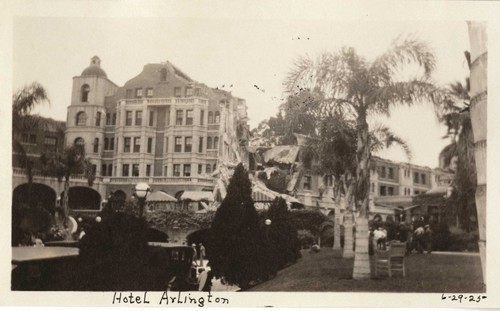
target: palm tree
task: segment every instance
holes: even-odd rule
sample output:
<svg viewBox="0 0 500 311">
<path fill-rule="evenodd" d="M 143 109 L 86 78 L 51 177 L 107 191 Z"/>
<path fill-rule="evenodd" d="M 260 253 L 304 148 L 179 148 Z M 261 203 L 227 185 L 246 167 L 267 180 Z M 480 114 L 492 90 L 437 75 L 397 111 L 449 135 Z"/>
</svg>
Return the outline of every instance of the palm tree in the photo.
<svg viewBox="0 0 500 311">
<path fill-rule="evenodd" d="M 70 179 L 72 175 L 82 175 L 86 177 L 89 186 L 92 186 L 95 179 L 95 176 L 93 171 L 91 162 L 85 157 L 85 150 L 83 145 L 75 144 L 64 150 L 64 153 L 59 153 L 48 155 L 46 154 L 42 155 L 40 159 L 44 167 L 44 173 L 50 176 L 56 177 L 61 181 L 64 176 L 64 189 L 62 201 L 63 221 L 63 225 L 66 226 L 69 213 L 69 193 Z"/>
<path fill-rule="evenodd" d="M 475 215 L 476 213 L 474 198 L 476 189 L 477 179 L 474 151 L 474 140 L 470 112 L 469 110 L 470 100 L 468 92 L 470 88 L 469 79 L 466 79 L 466 84 L 456 82 L 450 85 L 448 90 L 446 90 L 449 94 L 448 99 L 435 106 L 438 119 L 448 127 L 448 134 L 443 138 L 451 138 L 452 143 L 444 148 L 439 157 L 443 160 L 443 166 L 452 168 L 455 176 L 453 185 L 455 186 L 456 190 L 455 194 L 450 198 L 450 206 L 457 219 L 457 223 L 461 225 L 467 231 L 471 230 L 470 221 L 470 216 Z M 456 157 L 457 163 L 452 163 Z"/>
<path fill-rule="evenodd" d="M 470 88 L 471 106 L 470 110 L 471 118 L 471 125 L 473 129 L 474 141 L 474 151 L 476 163 L 477 175 L 477 186 L 475 195 L 479 230 L 479 247 L 482 265 L 483 276 L 486 276 L 485 263 L 486 257 L 486 194 L 487 190 L 486 167 L 487 123 L 487 65 L 488 61 L 487 38 L 486 22 L 468 22 L 469 37 L 471 45 L 470 73 Z"/>
<path fill-rule="evenodd" d="M 45 102 L 50 103 L 45 89 L 39 82 L 32 82 L 14 93 L 12 97 L 12 145 L 13 151 L 19 155 L 22 163 L 25 166 L 28 179 L 28 205 L 33 206 L 34 200 L 32 194 L 33 174 L 32 172 L 33 166 L 22 143 L 22 136 L 26 134 L 28 131 L 41 128 L 45 125 L 44 123 L 45 119 L 37 115 L 31 115 L 32 110 L 37 106 Z"/>
<path fill-rule="evenodd" d="M 370 172 L 369 165 L 371 156 L 368 117 L 377 114 L 389 115 L 391 106 L 404 104 L 411 105 L 424 99 L 433 99 L 432 94 L 435 89 L 430 80 L 430 76 L 435 66 L 435 58 L 428 45 L 409 37 L 404 39 L 396 38 L 388 50 L 371 62 L 358 55 L 353 48 L 343 48 L 337 53 L 324 53 L 316 60 L 306 57 L 299 58 L 285 81 L 285 85 L 289 93 L 293 93 L 298 89 L 320 90 L 325 96 L 322 104 L 332 110 L 340 112 L 351 120 L 355 122 L 357 138 L 356 155 L 356 169 L 354 191 L 354 204 L 360 215 L 357 220 L 357 233 L 355 261 L 353 272 L 353 278 L 358 279 L 370 278 L 370 273 L 368 251 L 368 236 L 369 176 Z M 406 64 L 412 64 L 421 69 L 420 77 L 401 80 L 396 78 Z"/>
</svg>

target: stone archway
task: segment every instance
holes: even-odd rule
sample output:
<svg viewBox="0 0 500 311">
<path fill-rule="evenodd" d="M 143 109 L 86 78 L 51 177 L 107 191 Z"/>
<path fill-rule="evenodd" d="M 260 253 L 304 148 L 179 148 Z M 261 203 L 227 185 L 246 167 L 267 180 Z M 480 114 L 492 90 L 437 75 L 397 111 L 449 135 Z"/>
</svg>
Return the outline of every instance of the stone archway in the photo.
<svg viewBox="0 0 500 311">
<path fill-rule="evenodd" d="M 47 210 L 53 215 L 56 203 L 56 191 L 49 186 L 44 184 L 36 183 L 32 183 L 32 190 L 31 194 L 33 198 L 36 198 L 35 202 L 35 206 L 39 206 Z M 13 192 L 12 203 L 12 207 L 17 207 L 23 204 L 28 204 L 30 200 L 30 197 L 28 193 L 28 184 L 24 183 L 16 187 Z"/>
<path fill-rule="evenodd" d="M 88 187 L 79 186 L 69 187 L 69 200 L 68 205 L 70 209 L 75 210 L 100 210 L 101 206 L 101 196 L 98 191 L 92 188 Z M 63 197 L 64 193 L 63 191 L 60 196 Z"/>
</svg>

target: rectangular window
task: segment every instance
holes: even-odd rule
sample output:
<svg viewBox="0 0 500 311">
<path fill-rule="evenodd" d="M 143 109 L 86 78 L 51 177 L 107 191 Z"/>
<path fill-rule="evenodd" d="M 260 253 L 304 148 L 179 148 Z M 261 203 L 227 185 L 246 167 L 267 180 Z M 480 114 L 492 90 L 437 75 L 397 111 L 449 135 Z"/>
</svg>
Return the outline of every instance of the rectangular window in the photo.
<svg viewBox="0 0 500 311">
<path fill-rule="evenodd" d="M 96 127 L 100 127 L 101 119 L 101 112 L 97 112 L 96 117 L 96 121 L 95 125 Z"/>
<path fill-rule="evenodd" d="M 380 196 L 385 196 L 387 195 L 386 190 L 386 186 L 380 186 Z"/>
<path fill-rule="evenodd" d="M 174 151 L 177 152 L 182 152 L 182 137 L 175 137 L 175 147 Z"/>
<path fill-rule="evenodd" d="M 128 126 L 131 126 L 132 124 L 132 111 L 126 111 L 126 124 L 124 125 Z"/>
<path fill-rule="evenodd" d="M 173 176 L 178 177 L 180 176 L 180 164 L 174 164 L 173 167 Z"/>
<path fill-rule="evenodd" d="M 130 152 L 131 142 L 131 138 L 129 137 L 125 137 L 124 140 L 124 152 L 128 153 Z"/>
<path fill-rule="evenodd" d="M 37 138 L 36 134 L 30 134 L 29 137 L 29 144 L 36 144 L 37 142 Z"/>
<path fill-rule="evenodd" d="M 152 148 L 153 138 L 148 138 L 147 152 L 150 153 L 152 152 Z"/>
<path fill-rule="evenodd" d="M 198 164 L 198 175 L 201 175 L 202 173 L 202 169 L 203 165 L 202 164 Z"/>
<path fill-rule="evenodd" d="M 136 153 L 140 152 L 140 139 L 142 138 L 138 137 L 134 137 L 134 145 L 133 152 Z"/>
<path fill-rule="evenodd" d="M 151 173 L 151 165 L 147 164 L 149 165 L 146 165 L 146 176 L 147 176 L 149 177 Z"/>
<path fill-rule="evenodd" d="M 421 184 L 425 185 L 426 183 L 426 175 L 425 174 L 421 174 Z"/>
<path fill-rule="evenodd" d="M 107 166 L 106 164 L 102 164 L 101 167 L 101 176 L 106 176 L 107 170 Z"/>
<path fill-rule="evenodd" d="M 127 89 L 126 92 L 126 98 L 132 98 L 132 89 Z"/>
<path fill-rule="evenodd" d="M 116 141 L 116 145 L 115 143 L 116 149 L 116 151 L 118 151 L 118 147 L 119 143 L 118 145 L 119 139 L 117 136 Z M 116 173 L 116 170 L 115 171 Z"/>
<path fill-rule="evenodd" d="M 122 169 L 122 176 L 124 177 L 128 177 L 129 175 L 129 164 L 123 164 Z"/>
<path fill-rule="evenodd" d="M 415 190 L 414 193 L 414 195 L 419 195 L 420 193 L 420 191 Z"/>
<path fill-rule="evenodd" d="M 137 126 L 141 126 L 142 124 L 142 111 L 136 111 L 135 121 L 135 125 Z"/>
<path fill-rule="evenodd" d="M 200 125 L 204 125 L 204 110 L 201 110 L 200 113 Z"/>
<path fill-rule="evenodd" d="M 116 113 L 113 113 L 112 118 L 112 125 L 116 125 Z"/>
<path fill-rule="evenodd" d="M 110 125 L 111 123 L 111 115 L 110 113 L 106 113 L 106 125 Z"/>
<path fill-rule="evenodd" d="M 136 98 L 142 98 L 143 94 L 143 92 L 142 88 L 138 88 L 135 90 L 135 94 Z"/>
<path fill-rule="evenodd" d="M 192 137 L 185 137 L 185 147 L 184 152 L 191 152 L 192 150 Z"/>
<path fill-rule="evenodd" d="M 185 97 L 192 97 L 194 95 L 193 92 L 193 88 L 191 87 L 186 87 L 185 90 Z"/>
<path fill-rule="evenodd" d="M 184 164 L 183 171 L 184 169 L 183 176 L 189 177 L 190 175 L 191 177 L 191 165 L 189 164 Z"/>
<path fill-rule="evenodd" d="M 386 178 L 386 167 L 380 167 L 380 174 L 382 178 Z"/>
<path fill-rule="evenodd" d="M 182 125 L 183 123 L 183 110 L 176 110 L 176 125 Z"/>
<path fill-rule="evenodd" d="M 194 96 L 199 97 L 200 95 L 200 88 L 195 88 L 194 91 Z"/>
<path fill-rule="evenodd" d="M 193 110 L 186 110 L 186 125 L 192 125 L 193 123 L 193 114 L 194 114 Z"/>
<path fill-rule="evenodd" d="M 57 149 L 57 138 L 53 137 L 45 137 L 45 142 L 44 140 L 46 150 L 53 151 L 55 152 Z"/>
<path fill-rule="evenodd" d="M 112 138 L 114 137 L 110 138 L 109 143 L 109 150 L 114 150 L 114 144 L 115 146 L 114 142 L 114 138 Z"/>
<path fill-rule="evenodd" d="M 388 169 L 388 178 L 390 179 L 394 179 L 394 168 L 390 167 Z"/>
<path fill-rule="evenodd" d="M 146 97 L 150 98 L 153 97 L 153 89 L 151 88 L 147 88 L 146 91 Z"/>
<path fill-rule="evenodd" d="M 170 110 L 167 110 L 166 112 L 166 116 L 165 121 L 166 125 L 170 125 Z"/>
<path fill-rule="evenodd" d="M 306 190 L 311 190 L 311 176 L 305 176 L 304 184 L 303 185 L 303 189 Z"/>
<path fill-rule="evenodd" d="M 149 126 L 153 126 L 154 124 L 154 111 L 150 111 L 149 116 Z"/>
<path fill-rule="evenodd" d="M 132 167 L 132 176 L 134 177 L 138 177 L 139 175 L 139 164 L 133 164 Z"/>
<path fill-rule="evenodd" d="M 388 194 L 389 196 L 393 196 L 394 194 L 394 188 L 392 187 L 388 187 L 387 190 L 388 190 Z"/>
<path fill-rule="evenodd" d="M 414 173 L 413 183 L 414 182 L 415 183 L 419 183 L 419 173 Z"/>
<path fill-rule="evenodd" d="M 200 137 L 199 140 L 199 153 L 202 153 L 203 151 L 203 137 Z"/>
<path fill-rule="evenodd" d="M 181 91 L 181 87 L 175 87 L 174 90 L 174 97 L 181 97 L 182 95 Z"/>
</svg>

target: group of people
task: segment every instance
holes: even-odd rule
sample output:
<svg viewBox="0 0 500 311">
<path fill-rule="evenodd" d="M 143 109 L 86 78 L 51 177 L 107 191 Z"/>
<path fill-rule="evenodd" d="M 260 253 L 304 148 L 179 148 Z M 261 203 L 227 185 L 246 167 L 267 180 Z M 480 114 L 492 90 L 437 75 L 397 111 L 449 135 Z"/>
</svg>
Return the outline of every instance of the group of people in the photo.
<svg viewBox="0 0 500 311">
<path fill-rule="evenodd" d="M 205 248 L 203 244 L 201 243 L 200 242 L 197 248 L 197 246 L 194 242 L 192 245 L 192 248 L 194 252 L 193 259 L 194 263 L 197 263 L 197 260 L 199 260 L 199 266 L 204 267 L 204 263 L 203 263 L 205 256 L 206 258 Z"/>
<path fill-rule="evenodd" d="M 432 231 L 429 224 L 426 224 L 422 221 L 417 221 L 410 226 L 402 223 L 391 228 L 390 232 L 388 234 L 388 229 L 382 226 L 377 226 L 375 229 L 371 228 L 369 233 L 371 242 L 370 247 L 376 248 L 382 250 L 386 249 L 387 242 L 395 240 L 401 242 L 407 243 L 407 254 L 410 254 L 414 249 L 418 253 L 422 253 L 425 251 L 430 254 L 432 250 Z"/>
</svg>

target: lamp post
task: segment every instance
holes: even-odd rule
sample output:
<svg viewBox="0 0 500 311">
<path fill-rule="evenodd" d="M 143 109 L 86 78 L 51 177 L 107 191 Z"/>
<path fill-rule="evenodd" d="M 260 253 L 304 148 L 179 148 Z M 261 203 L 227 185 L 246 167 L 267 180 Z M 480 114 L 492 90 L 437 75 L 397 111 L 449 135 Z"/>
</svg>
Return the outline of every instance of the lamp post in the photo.
<svg viewBox="0 0 500 311">
<path fill-rule="evenodd" d="M 134 190 L 134 194 L 137 198 L 139 203 L 139 209 L 140 207 L 139 213 L 139 217 L 142 218 L 143 216 L 145 201 L 148 194 L 151 190 L 150 186 L 146 183 L 139 183 L 135 186 Z"/>
<path fill-rule="evenodd" d="M 269 229 L 272 222 L 270 219 L 266 219 L 265 221 L 266 229 L 266 238 L 269 243 Z"/>
</svg>

